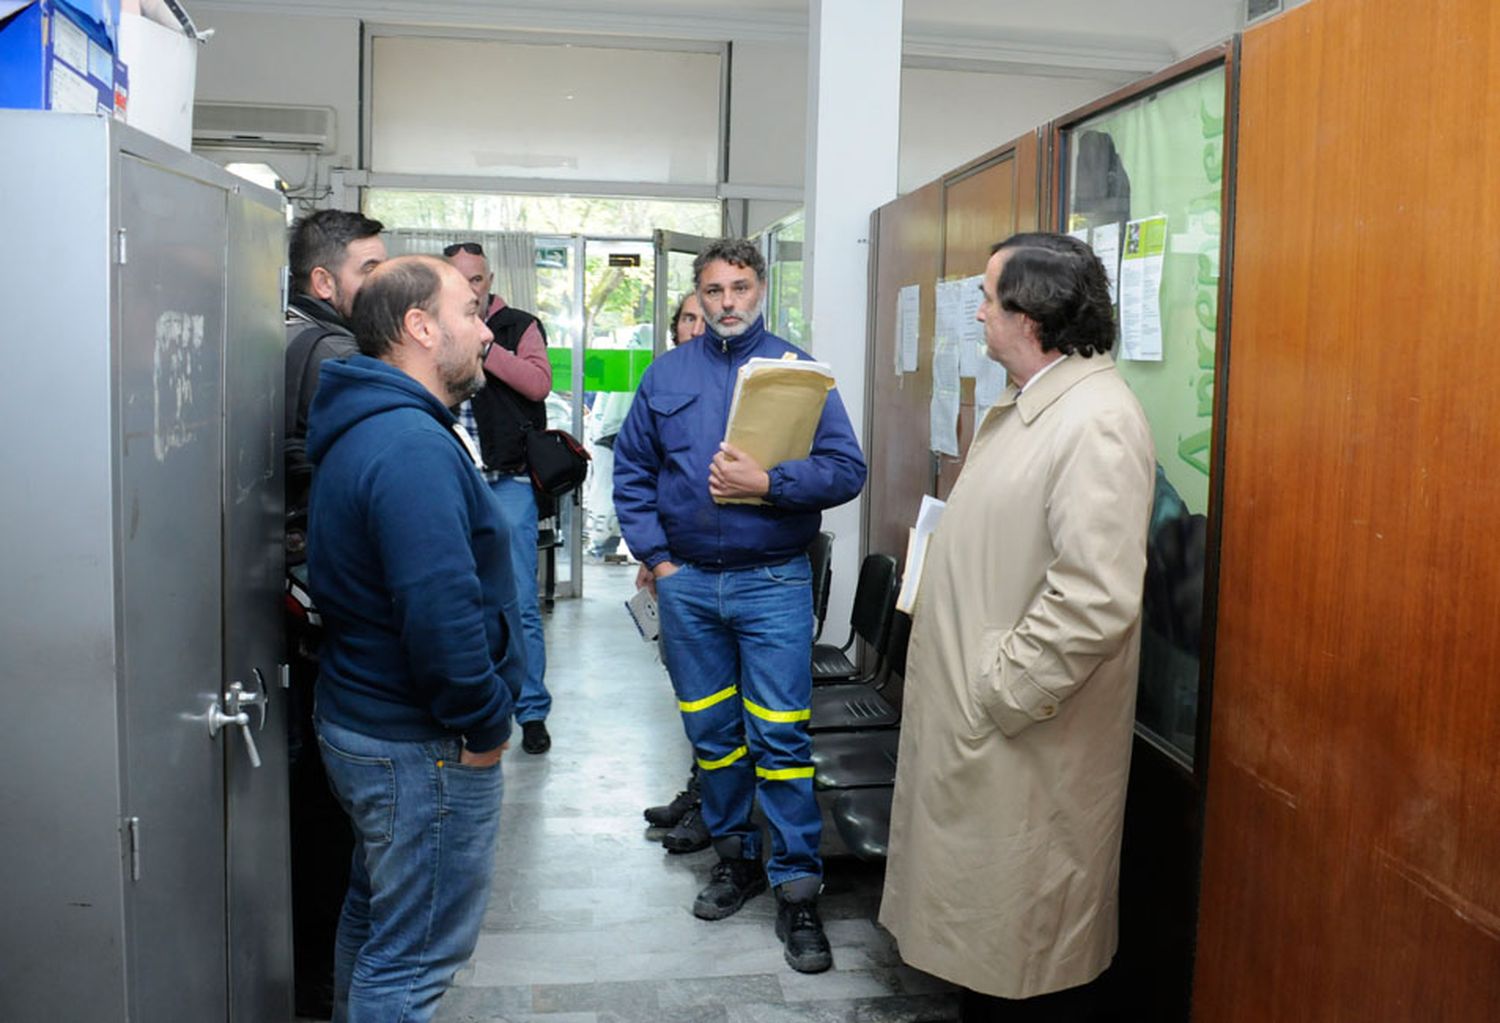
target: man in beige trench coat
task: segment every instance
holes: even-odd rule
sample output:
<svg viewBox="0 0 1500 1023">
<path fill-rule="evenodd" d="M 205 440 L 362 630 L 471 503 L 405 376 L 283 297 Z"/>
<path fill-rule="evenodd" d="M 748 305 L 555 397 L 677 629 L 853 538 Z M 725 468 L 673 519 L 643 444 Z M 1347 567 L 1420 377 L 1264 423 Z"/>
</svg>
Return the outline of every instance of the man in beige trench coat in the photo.
<svg viewBox="0 0 1500 1023">
<path fill-rule="evenodd" d="M 989 356 L 1007 369 L 1010 387 L 982 422 L 928 553 L 914 613 L 881 923 L 895 935 L 906 962 L 964 987 L 964 1020 L 1088 1019 L 1093 980 L 1108 967 L 1117 946 L 1118 870 L 1135 701 L 1147 528 L 1153 493 L 1154 449 L 1145 415 L 1108 355 L 1116 335 L 1104 270 L 1088 246 L 1064 235 L 1021 234 L 997 245 L 986 268 L 980 312 Z"/>
</svg>

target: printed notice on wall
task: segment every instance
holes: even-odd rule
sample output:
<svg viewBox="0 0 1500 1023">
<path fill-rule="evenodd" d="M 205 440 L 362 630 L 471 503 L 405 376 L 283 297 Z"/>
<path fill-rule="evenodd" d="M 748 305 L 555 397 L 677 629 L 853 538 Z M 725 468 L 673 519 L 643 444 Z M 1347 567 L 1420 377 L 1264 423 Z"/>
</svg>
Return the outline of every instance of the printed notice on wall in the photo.
<svg viewBox="0 0 1500 1023">
<path fill-rule="evenodd" d="M 964 322 L 964 302 L 963 289 L 966 285 L 966 280 L 939 281 L 936 287 L 937 323 L 937 334 L 954 344 L 958 354 L 959 376 L 972 378 L 975 374 L 975 350 L 970 340 L 970 334 Z"/>
<path fill-rule="evenodd" d="M 983 325 L 976 319 L 982 297 L 983 275 L 974 275 L 958 281 L 959 321 L 959 340 L 961 356 L 960 370 L 961 376 L 977 378 L 980 371 L 980 365 L 986 358 Z"/>
<path fill-rule="evenodd" d="M 976 423 L 982 420 L 984 413 L 997 402 L 1006 388 L 1007 376 L 1005 369 L 986 355 L 982 355 L 979 360 L 976 377 L 975 396 Z"/>
<path fill-rule="evenodd" d="M 1120 274 L 1120 318 L 1121 344 L 1120 359 L 1139 361 L 1161 361 L 1163 357 L 1160 298 L 1168 225 L 1166 215 L 1127 221 Z M 1099 231 L 1095 229 L 1096 245 Z"/>
<path fill-rule="evenodd" d="M 920 313 L 920 285 L 910 285 L 900 288 L 898 294 L 896 360 L 895 372 L 899 375 L 917 371 L 918 365 Z"/>
<path fill-rule="evenodd" d="M 959 343 L 952 329 L 936 331 L 934 339 L 931 406 L 930 411 L 930 448 L 934 451 L 955 457 L 959 454 L 957 432 L 960 404 Z"/>
<path fill-rule="evenodd" d="M 1111 304 L 1120 303 L 1120 247 L 1119 243 L 1120 229 L 1119 223 L 1108 223 L 1094 227 L 1092 245 L 1094 251 L 1103 265 L 1109 282 Z"/>
</svg>

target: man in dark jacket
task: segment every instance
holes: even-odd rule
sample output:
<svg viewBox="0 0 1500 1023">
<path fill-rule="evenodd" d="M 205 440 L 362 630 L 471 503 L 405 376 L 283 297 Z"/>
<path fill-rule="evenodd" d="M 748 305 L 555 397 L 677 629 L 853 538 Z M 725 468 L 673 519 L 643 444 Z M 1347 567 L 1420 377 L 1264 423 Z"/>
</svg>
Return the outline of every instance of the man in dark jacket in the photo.
<svg viewBox="0 0 1500 1023">
<path fill-rule="evenodd" d="M 811 745 L 807 727 L 811 705 L 812 587 L 806 549 L 820 528 L 820 511 L 856 498 L 865 481 L 866 466 L 837 390 L 829 392 L 808 458 L 766 467 L 722 442 L 738 369 L 753 357 L 805 359 L 809 356 L 764 329 L 765 263 L 755 245 L 739 239 L 711 244 L 694 262 L 695 287 L 708 328 L 697 342 L 665 352 L 647 371 L 615 444 L 615 501 L 623 536 L 642 565 L 637 584 L 654 588 L 659 602 L 662 652 L 701 772 L 702 814 L 720 858 L 692 910 L 702 919 L 726 918 L 772 883 L 778 895 L 777 933 L 792 968 L 811 973 L 829 969 L 832 956 L 815 906 L 823 872 L 818 850 L 822 824 L 812 785 Z M 773 833 L 770 859 L 763 870 L 751 811 L 756 796 Z M 758 498 L 762 503 L 717 503 L 736 498 Z"/>
<path fill-rule="evenodd" d="M 356 293 L 370 272 L 388 257 L 382 238 L 383 223 L 354 212 L 324 209 L 300 219 L 293 225 L 289 250 L 289 266 L 292 294 L 287 308 L 286 419 L 287 506 L 293 509 L 304 508 L 311 472 L 305 453 L 307 413 L 317 386 L 321 362 L 354 354 L 358 350 L 348 323 Z"/>
<path fill-rule="evenodd" d="M 358 347 L 347 322 L 354 298 L 367 275 L 386 257 L 380 222 L 353 212 L 326 209 L 299 219 L 292 227 L 289 254 L 292 293 L 286 315 L 287 336 L 284 449 L 287 519 L 287 557 L 291 575 L 289 595 L 305 598 L 306 507 L 312 472 L 305 451 L 307 417 L 323 361 L 353 355 Z M 332 1006 L 334 941 L 354 842 L 348 824 L 329 791 L 312 728 L 313 687 L 317 677 L 315 613 L 302 598 L 288 614 L 291 678 L 288 722 L 295 999 L 298 1015 L 327 1020 Z"/>
<path fill-rule="evenodd" d="M 328 777 L 355 830 L 356 847 L 337 940 L 334 1020 L 429 1021 L 445 988 L 476 946 L 492 870 L 500 813 L 500 759 L 511 729 L 512 689 L 523 663 L 515 638 L 515 592 L 503 518 L 479 471 L 478 453 L 449 410 L 483 385 L 482 361 L 492 336 L 480 316 L 479 303 L 454 268 L 430 256 L 389 260 L 370 275 L 356 300 L 352 323 L 363 354 L 325 364 L 309 418 L 308 452 L 316 466 L 310 507 L 308 564 L 311 588 L 325 625 L 317 690 L 316 729 Z"/>
<path fill-rule="evenodd" d="M 485 467 L 485 477 L 503 508 L 510 531 L 513 574 L 516 578 L 527 663 L 523 681 L 516 693 L 516 718 L 522 729 L 522 749 L 529 754 L 546 753 L 552 741 L 545 724 L 552 700 L 545 684 L 546 653 L 537 586 L 538 506 L 525 459 L 524 434 L 528 429 L 546 429 L 545 399 L 551 390 L 552 372 L 546 353 L 546 334 L 537 316 L 510 306 L 490 290 L 494 277 L 480 243 L 468 241 L 446 246 L 443 254 L 464 277 L 481 304 L 481 313 L 495 338 L 485 362 L 485 387 L 457 410 L 460 422 L 477 435 Z"/>
</svg>

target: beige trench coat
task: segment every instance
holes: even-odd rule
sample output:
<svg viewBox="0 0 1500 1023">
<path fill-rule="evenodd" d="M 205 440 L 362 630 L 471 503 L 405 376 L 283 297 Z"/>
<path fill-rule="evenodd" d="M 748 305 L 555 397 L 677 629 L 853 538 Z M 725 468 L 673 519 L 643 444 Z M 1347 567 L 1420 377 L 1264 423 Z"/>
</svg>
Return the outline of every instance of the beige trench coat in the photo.
<svg viewBox="0 0 1500 1023">
<path fill-rule="evenodd" d="M 1116 949 L 1118 868 L 1135 702 L 1147 529 L 1154 484 L 1154 449 L 1145 416 L 1109 357 L 1073 355 L 1055 365 L 1019 398 L 1011 388 L 983 420 L 929 549 L 916 606 L 910 645 L 881 923 L 894 934 L 907 963 L 970 989 L 1005 998 L 1026 998 L 1086 983 L 1106 969 Z"/>
</svg>

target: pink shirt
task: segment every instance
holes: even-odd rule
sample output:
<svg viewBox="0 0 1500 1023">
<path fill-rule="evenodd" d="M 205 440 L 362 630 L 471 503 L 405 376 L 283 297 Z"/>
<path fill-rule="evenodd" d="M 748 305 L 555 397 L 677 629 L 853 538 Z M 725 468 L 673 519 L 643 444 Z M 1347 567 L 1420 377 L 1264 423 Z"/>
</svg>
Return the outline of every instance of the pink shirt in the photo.
<svg viewBox="0 0 1500 1023">
<path fill-rule="evenodd" d="M 552 368 L 546 354 L 546 344 L 537 325 L 534 321 L 527 327 L 514 353 L 498 344 L 492 346 L 485 360 L 485 367 L 490 373 L 527 399 L 537 401 L 545 399 L 552 389 Z M 504 300 L 498 296 L 493 296 L 486 316 L 487 320 L 506 307 Z"/>
</svg>

